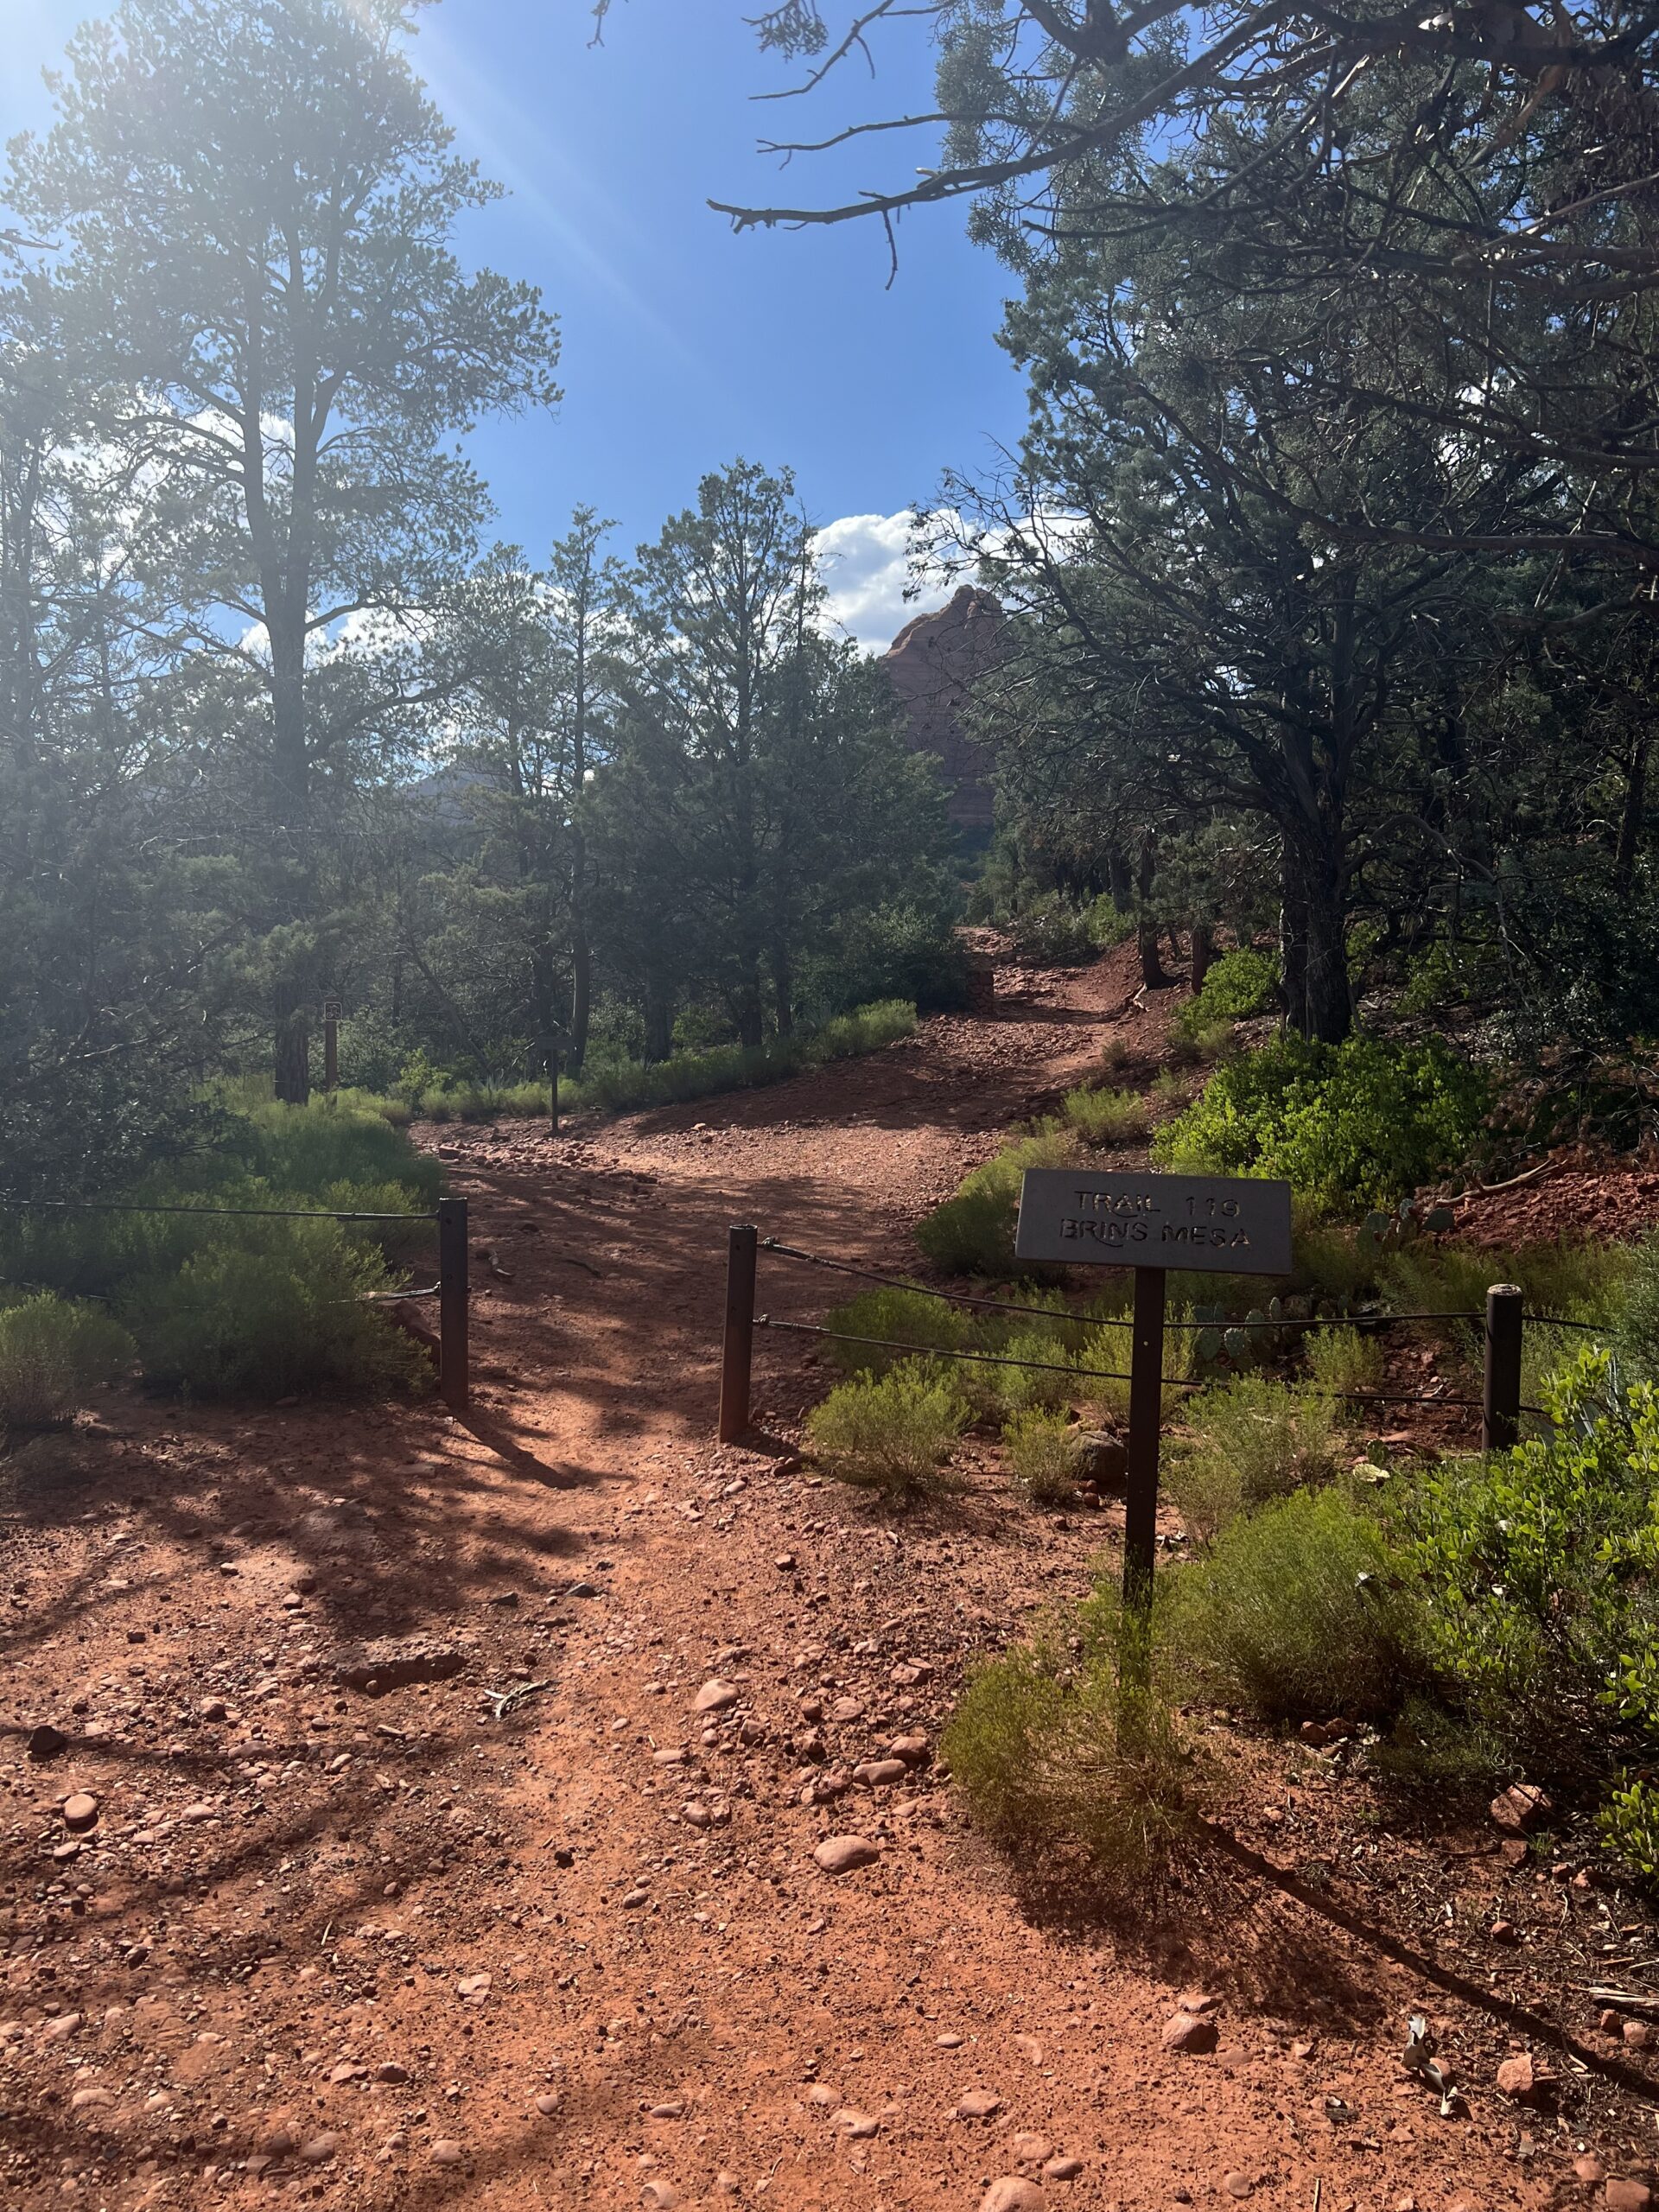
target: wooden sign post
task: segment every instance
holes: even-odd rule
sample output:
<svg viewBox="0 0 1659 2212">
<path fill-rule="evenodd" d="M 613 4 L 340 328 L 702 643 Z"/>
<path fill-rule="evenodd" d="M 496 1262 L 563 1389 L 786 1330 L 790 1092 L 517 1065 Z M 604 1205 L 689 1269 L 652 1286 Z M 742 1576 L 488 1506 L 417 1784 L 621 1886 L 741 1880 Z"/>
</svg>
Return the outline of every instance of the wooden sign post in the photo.
<svg viewBox="0 0 1659 2212">
<path fill-rule="evenodd" d="M 1135 1268 L 1125 1525 L 1124 1595 L 1127 1607 L 1143 1613 L 1151 1604 L 1155 1545 L 1166 1271 L 1173 1268 L 1231 1274 L 1288 1275 L 1292 1268 L 1290 1186 L 1287 1182 L 1141 1173 L 1098 1173 L 1063 1168 L 1027 1170 L 1023 1179 L 1015 1244 L 1018 1258 L 1051 1263 L 1104 1265 Z"/>
<path fill-rule="evenodd" d="M 339 1082 L 338 1027 L 342 1011 L 340 1000 L 329 996 L 323 1002 L 325 1062 L 324 1080 L 325 1090 L 331 1094 L 337 1090 Z"/>
</svg>

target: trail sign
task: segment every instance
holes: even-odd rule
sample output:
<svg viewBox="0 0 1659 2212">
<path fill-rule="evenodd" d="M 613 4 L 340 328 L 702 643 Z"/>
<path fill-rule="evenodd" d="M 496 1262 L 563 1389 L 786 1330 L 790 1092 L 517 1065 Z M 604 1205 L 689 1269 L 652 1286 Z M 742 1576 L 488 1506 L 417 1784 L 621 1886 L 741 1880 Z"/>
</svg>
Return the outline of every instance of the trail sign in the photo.
<svg viewBox="0 0 1659 2212">
<path fill-rule="evenodd" d="M 1166 1271 L 1172 1268 L 1234 1274 L 1287 1274 L 1291 1269 L 1290 1186 L 1287 1182 L 1061 1168 L 1027 1170 L 1023 1178 L 1015 1243 L 1020 1259 L 1132 1268 L 1135 1272 L 1132 1320 L 1124 1541 L 1125 1605 L 1143 1617 L 1151 1604 L 1156 1541 L 1159 1447 L 1162 1408 Z M 1144 1675 L 1146 1651 L 1138 1646 L 1135 1666 Z"/>
<path fill-rule="evenodd" d="M 1023 1178 L 1015 1246 L 1017 1257 L 1038 1262 L 1205 1270 L 1216 1273 L 1283 1275 L 1291 1272 L 1290 1185 L 1287 1182 L 1127 1172 L 1094 1173 L 1071 1169 L 1032 1169 Z"/>
</svg>

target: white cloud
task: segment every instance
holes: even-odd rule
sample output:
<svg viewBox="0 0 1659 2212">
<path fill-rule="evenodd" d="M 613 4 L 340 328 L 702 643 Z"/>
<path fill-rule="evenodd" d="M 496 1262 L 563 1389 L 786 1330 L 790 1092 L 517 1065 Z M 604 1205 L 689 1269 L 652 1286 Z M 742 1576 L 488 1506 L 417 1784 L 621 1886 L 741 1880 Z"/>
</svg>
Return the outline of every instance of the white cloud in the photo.
<svg viewBox="0 0 1659 2212">
<path fill-rule="evenodd" d="M 899 630 L 919 614 L 935 610 L 947 603 L 961 578 L 925 579 L 914 599 L 906 599 L 906 587 L 912 582 L 909 546 L 914 521 L 911 512 L 887 516 L 874 514 L 844 517 L 825 525 L 817 532 L 817 545 L 822 574 L 829 593 L 826 613 L 831 623 L 848 632 L 864 651 L 879 653 L 885 651 Z"/>
</svg>

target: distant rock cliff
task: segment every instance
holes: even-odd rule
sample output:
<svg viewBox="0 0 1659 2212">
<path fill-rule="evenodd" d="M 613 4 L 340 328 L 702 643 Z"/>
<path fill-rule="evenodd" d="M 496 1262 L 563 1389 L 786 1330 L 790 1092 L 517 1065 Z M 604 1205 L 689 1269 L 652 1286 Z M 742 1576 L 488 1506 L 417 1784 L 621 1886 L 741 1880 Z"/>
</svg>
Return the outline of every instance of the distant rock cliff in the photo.
<svg viewBox="0 0 1659 2212">
<path fill-rule="evenodd" d="M 950 818 L 963 830 L 988 830 L 993 818 L 992 760 L 988 751 L 964 734 L 965 712 L 974 682 L 995 663 L 1004 616 L 998 601 L 981 588 L 963 585 L 943 610 L 916 618 L 899 632 L 882 661 L 906 709 L 909 737 L 913 749 L 938 756 L 950 796 Z"/>
</svg>

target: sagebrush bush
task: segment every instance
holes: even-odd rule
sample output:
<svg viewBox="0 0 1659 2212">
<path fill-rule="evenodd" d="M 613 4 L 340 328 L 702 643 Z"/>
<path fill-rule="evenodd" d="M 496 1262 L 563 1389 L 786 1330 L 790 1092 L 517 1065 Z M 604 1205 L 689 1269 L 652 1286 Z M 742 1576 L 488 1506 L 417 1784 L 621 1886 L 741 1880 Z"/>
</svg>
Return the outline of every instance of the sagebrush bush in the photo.
<svg viewBox="0 0 1659 2212">
<path fill-rule="evenodd" d="M 82 1408 L 93 1389 L 113 1381 L 131 1368 L 137 1355 L 132 1338 L 110 1315 L 96 1306 L 68 1301 L 44 1291 L 0 1309 L 0 1429 L 13 1431 L 60 1425 Z"/>
<path fill-rule="evenodd" d="M 839 1385 L 807 1416 L 807 1441 L 817 1462 L 838 1479 L 899 1497 L 938 1485 L 950 1452 L 967 1424 L 971 1411 L 954 1377 L 933 1363 L 915 1360 L 898 1364 L 880 1376 L 859 1376 Z"/>
<path fill-rule="evenodd" d="M 918 1352 L 963 1349 L 973 1333 L 972 1325 L 963 1310 L 920 1291 L 881 1287 L 867 1291 L 829 1311 L 824 1325 L 837 1336 L 886 1339 Z M 831 1343 L 830 1350 L 838 1365 L 848 1372 L 884 1372 L 906 1354 L 857 1343 Z"/>
<path fill-rule="evenodd" d="M 1138 1890 L 1158 1877 L 1196 1835 L 1194 1768 L 1168 1707 L 1154 1688 L 1120 1678 L 1118 1618 L 1109 1598 L 1041 1628 L 1033 1641 L 975 1670 L 942 1738 L 941 1751 L 976 1821 L 1001 1844 L 1040 1861 L 1068 1850 L 1085 1857 L 1105 1885 Z"/>
<path fill-rule="evenodd" d="M 1085 1087 L 1071 1090 L 1063 1100 L 1064 1119 L 1085 1141 L 1096 1145 L 1120 1145 L 1141 1141 L 1148 1135 L 1151 1124 L 1150 1107 L 1144 1097 L 1126 1090 L 1099 1090 Z"/>
<path fill-rule="evenodd" d="M 922 1254 L 946 1272 L 1007 1276 L 1018 1271 L 1013 1248 L 1020 1184 L 1026 1169 L 1071 1164 L 1077 1157 L 1077 1138 L 1062 1122 L 1051 1121 L 1008 1141 L 993 1158 L 965 1175 L 955 1196 L 925 1216 L 914 1232 Z"/>
<path fill-rule="evenodd" d="M 1332 1326 L 1305 1332 L 1305 1359 L 1311 1381 L 1321 1389 L 1339 1395 L 1361 1394 L 1380 1389 L 1384 1372 L 1384 1351 L 1380 1337 L 1363 1334 L 1356 1328 Z"/>
<path fill-rule="evenodd" d="M 1263 1376 L 1250 1375 L 1198 1395 L 1189 1402 L 1185 1417 L 1192 1433 L 1183 1447 L 1169 1454 L 1168 1488 L 1191 1535 L 1202 1544 L 1210 1542 L 1240 1514 L 1299 1490 L 1332 1481 L 1343 1465 L 1336 1411 L 1331 1402 Z"/>
<path fill-rule="evenodd" d="M 1154 1153 L 1162 1165 L 1185 1172 L 1262 1174 L 1287 1179 L 1299 1189 L 1349 1206 L 1386 1205 L 1464 1165 L 1477 1141 L 1489 1094 L 1487 1078 L 1437 1044 L 1406 1045 L 1356 1034 L 1338 1046 L 1324 1046 L 1290 1034 L 1222 1065 L 1193 1103 L 1154 1137 Z"/>
<path fill-rule="evenodd" d="M 1206 1554 L 1170 1577 L 1169 1633 L 1173 1648 L 1204 1685 L 1225 1701 L 1246 1703 L 1267 1719 L 1283 1722 L 1334 1717 L 1375 1721 L 1392 1715 L 1430 1679 L 1429 1639 L 1421 1600 L 1402 1581 L 1398 1561 L 1376 1522 L 1342 1489 L 1334 1485 L 1319 1491 L 1300 1491 L 1230 1521 Z"/>
<path fill-rule="evenodd" d="M 119 1308 L 137 1342 L 147 1379 L 202 1396 L 239 1395 L 271 1398 L 302 1392 L 424 1388 L 430 1382 L 430 1367 L 418 1347 L 364 1300 L 394 1287 L 381 1255 L 329 1219 L 279 1219 L 214 1223 L 175 1272 L 133 1280 L 124 1288 Z"/>
<path fill-rule="evenodd" d="M 1002 1440 L 1010 1472 L 1018 1489 L 1034 1505 L 1064 1504 L 1074 1497 L 1077 1485 L 1078 1455 L 1076 1427 L 1065 1414 L 1039 1407 L 1031 1407 L 1014 1415 L 1002 1430 Z"/>
</svg>

